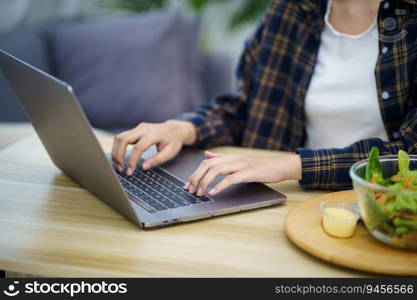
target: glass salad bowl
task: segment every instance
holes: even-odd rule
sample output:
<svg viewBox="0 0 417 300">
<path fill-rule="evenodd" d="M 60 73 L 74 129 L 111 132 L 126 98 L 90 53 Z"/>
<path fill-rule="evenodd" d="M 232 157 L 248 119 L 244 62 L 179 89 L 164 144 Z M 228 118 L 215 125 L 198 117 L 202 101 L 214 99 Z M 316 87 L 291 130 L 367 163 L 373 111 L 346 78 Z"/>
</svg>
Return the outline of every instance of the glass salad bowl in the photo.
<svg viewBox="0 0 417 300">
<path fill-rule="evenodd" d="M 363 220 L 368 230 L 373 237 L 387 244 L 397 247 L 417 250 L 417 170 L 417 159 L 404 154 L 406 158 L 400 159 L 400 163 L 398 157 L 392 156 L 379 158 L 377 153 L 376 158 L 378 161 L 371 162 L 369 166 L 376 163 L 380 175 L 370 179 L 369 170 L 367 170 L 368 162 L 372 156 L 367 160 L 361 161 L 353 165 L 350 169 L 350 175 L 356 195 L 360 213 Z"/>
</svg>

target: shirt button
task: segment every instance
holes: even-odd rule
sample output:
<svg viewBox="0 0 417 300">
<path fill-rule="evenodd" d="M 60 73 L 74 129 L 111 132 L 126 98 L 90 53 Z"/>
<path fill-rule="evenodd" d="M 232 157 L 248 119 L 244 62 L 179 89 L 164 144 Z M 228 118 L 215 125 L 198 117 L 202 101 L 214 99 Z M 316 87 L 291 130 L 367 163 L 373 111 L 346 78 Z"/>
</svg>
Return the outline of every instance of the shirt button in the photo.
<svg viewBox="0 0 417 300">
<path fill-rule="evenodd" d="M 381 95 L 384 100 L 388 100 L 390 96 L 388 92 L 387 91 L 383 91 Z"/>
<path fill-rule="evenodd" d="M 399 139 L 400 135 L 398 131 L 394 132 L 393 133 L 392 135 L 394 139 Z"/>
<path fill-rule="evenodd" d="M 384 1 L 383 7 L 384 9 L 388 9 L 390 6 L 390 4 L 387 0 L 385 3 Z"/>
<path fill-rule="evenodd" d="M 390 31 L 394 30 L 397 26 L 397 22 L 394 18 L 390 17 L 389 17 L 383 20 L 383 28 L 386 30 Z"/>
<path fill-rule="evenodd" d="M 385 54 L 387 53 L 389 49 L 388 48 L 387 46 L 384 46 L 381 50 L 382 53 Z"/>
</svg>

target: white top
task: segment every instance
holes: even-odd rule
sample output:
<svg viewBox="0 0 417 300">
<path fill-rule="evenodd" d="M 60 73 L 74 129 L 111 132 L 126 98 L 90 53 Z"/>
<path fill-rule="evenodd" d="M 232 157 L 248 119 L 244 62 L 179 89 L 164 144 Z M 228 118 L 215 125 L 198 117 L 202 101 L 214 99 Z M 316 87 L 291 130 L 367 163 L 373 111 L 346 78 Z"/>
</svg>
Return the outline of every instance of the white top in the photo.
<svg viewBox="0 0 417 300">
<path fill-rule="evenodd" d="M 307 139 L 305 147 L 313 149 L 324 148 L 342 148 L 362 139 L 376 137 L 388 142 L 388 137 L 384 126 L 379 107 L 375 74 L 375 68 L 379 50 L 377 20 L 363 33 L 356 35 L 349 35 L 336 31 L 329 21 L 329 16 L 332 0 L 329 0 L 325 19 L 325 27 L 322 33 L 320 46 L 316 65 L 305 100 L 306 125 Z"/>
</svg>

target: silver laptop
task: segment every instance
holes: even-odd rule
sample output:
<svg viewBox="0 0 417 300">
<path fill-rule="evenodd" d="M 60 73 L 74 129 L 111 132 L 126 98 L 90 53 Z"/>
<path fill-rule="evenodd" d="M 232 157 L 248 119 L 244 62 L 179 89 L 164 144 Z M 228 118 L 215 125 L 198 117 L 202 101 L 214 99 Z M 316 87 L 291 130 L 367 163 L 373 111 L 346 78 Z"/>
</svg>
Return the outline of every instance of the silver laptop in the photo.
<svg viewBox="0 0 417 300">
<path fill-rule="evenodd" d="M 203 152 L 186 148 L 173 160 L 160 167 L 144 172 L 139 166 L 133 177 L 117 172 L 113 167 L 109 156 L 103 152 L 75 96 L 71 86 L 0 50 L 0 68 L 16 93 L 27 115 L 54 164 L 70 177 L 132 222 L 144 228 L 158 227 L 212 217 L 252 209 L 280 204 L 286 200 L 285 196 L 261 184 L 254 183 L 240 184 L 233 186 L 214 197 L 198 197 L 183 190 L 183 186 L 186 180 L 204 158 Z M 152 155 L 153 148 L 145 153 L 144 157 Z"/>
</svg>

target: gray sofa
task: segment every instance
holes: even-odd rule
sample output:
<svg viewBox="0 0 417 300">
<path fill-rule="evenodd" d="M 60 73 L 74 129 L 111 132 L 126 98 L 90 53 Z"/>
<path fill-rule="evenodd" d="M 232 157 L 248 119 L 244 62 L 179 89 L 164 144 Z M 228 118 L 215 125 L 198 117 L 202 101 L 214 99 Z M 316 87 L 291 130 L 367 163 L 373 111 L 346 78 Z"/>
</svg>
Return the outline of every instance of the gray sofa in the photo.
<svg viewBox="0 0 417 300">
<path fill-rule="evenodd" d="M 217 94 L 231 90 L 232 69 L 230 59 L 218 55 L 201 53 L 198 47 L 200 28 L 198 21 L 185 21 L 177 11 L 168 11 L 147 14 L 83 19 L 41 25 L 34 28 L 25 28 L 0 36 L 0 48 L 67 82 L 72 85 L 88 118 L 94 127 L 116 132 L 129 128 L 140 122 L 159 122 L 191 109 L 195 106 L 207 102 Z M 0 122 L 17 122 L 26 120 L 14 94 L 0 71 Z M 39 105 L 43 104 L 40 98 Z"/>
</svg>

